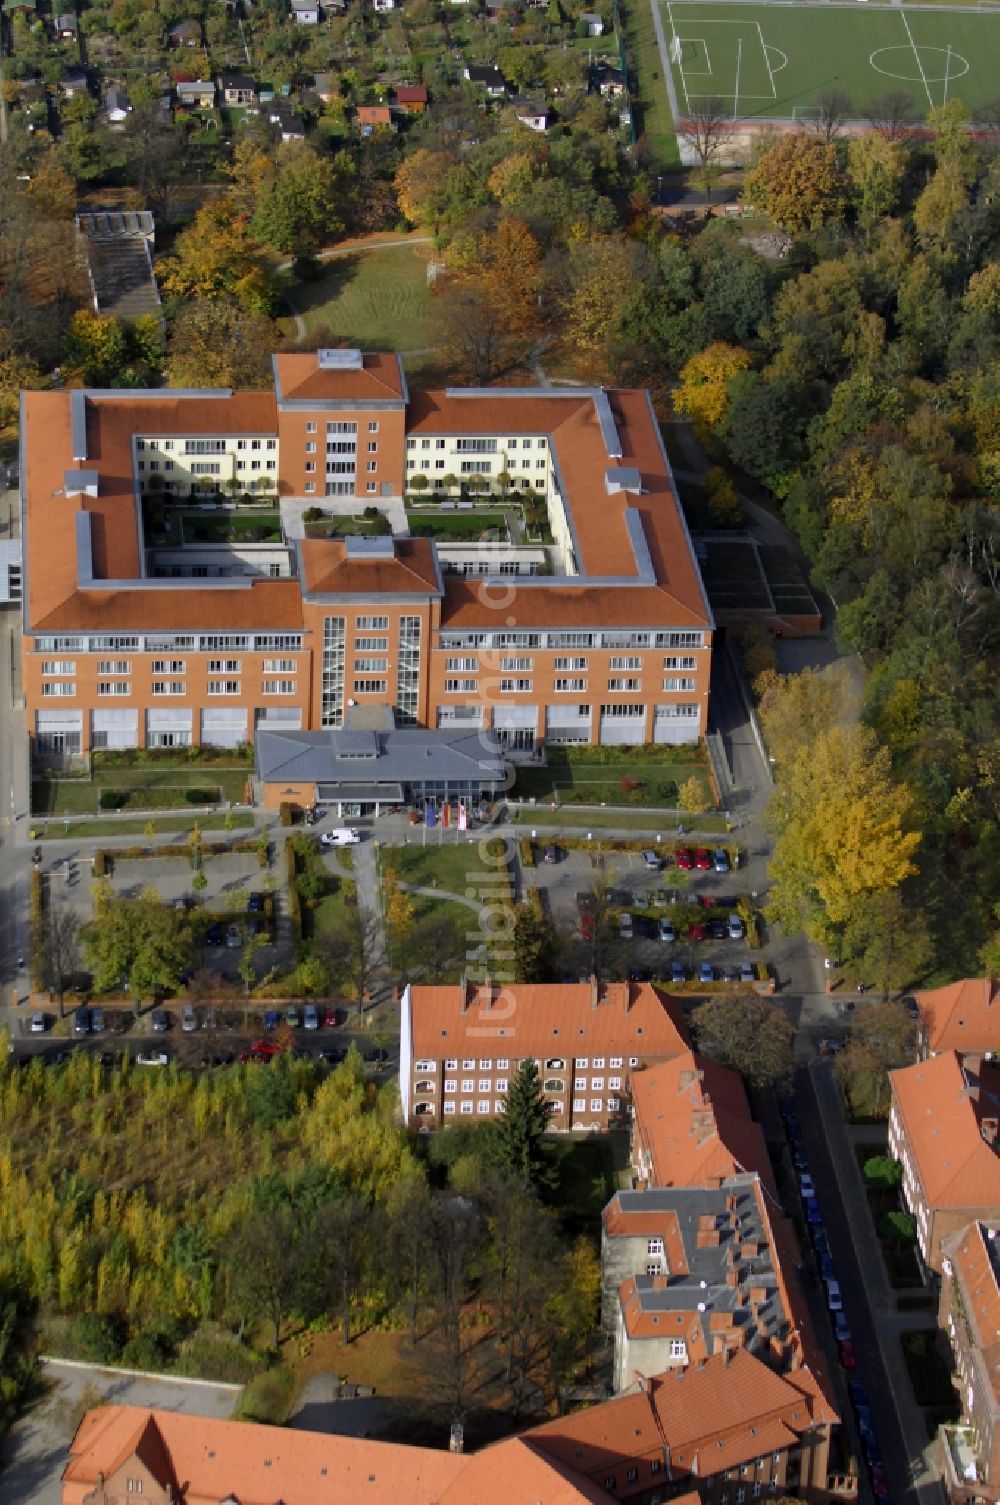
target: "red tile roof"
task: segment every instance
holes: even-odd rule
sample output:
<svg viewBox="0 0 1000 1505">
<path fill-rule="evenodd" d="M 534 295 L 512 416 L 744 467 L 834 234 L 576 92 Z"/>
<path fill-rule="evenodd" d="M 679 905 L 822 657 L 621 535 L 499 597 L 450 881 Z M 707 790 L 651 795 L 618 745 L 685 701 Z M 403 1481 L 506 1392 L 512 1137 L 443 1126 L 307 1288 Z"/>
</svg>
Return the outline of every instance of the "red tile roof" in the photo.
<svg viewBox="0 0 1000 1505">
<path fill-rule="evenodd" d="M 341 368 L 325 369 L 320 367 L 316 353 L 289 352 L 273 355 L 273 363 L 277 384 L 277 396 L 281 401 L 370 400 L 382 403 L 392 399 L 402 401 L 404 388 L 400 358 L 394 354 L 364 351 L 362 369 Z"/>
<path fill-rule="evenodd" d="M 956 1052 L 949 1050 L 928 1060 L 889 1073 L 894 1104 L 915 1162 L 929 1209 L 988 1209 L 1000 1207 L 1000 1156 L 981 1136 L 980 1117 L 997 1115 L 1000 1105 L 987 1095 L 975 1079 L 967 1075 Z"/>
<path fill-rule="evenodd" d="M 652 1156 L 651 1183 L 658 1186 L 697 1186 L 747 1170 L 756 1171 L 769 1191 L 776 1196 L 772 1170 L 762 1129 L 753 1121 L 740 1075 L 690 1051 L 632 1077 L 632 1092 L 635 1135 Z"/>
<path fill-rule="evenodd" d="M 397 85 L 394 92 L 397 102 L 401 104 L 418 103 L 426 103 L 428 99 L 428 91 L 425 85 L 413 86 Z"/>
<path fill-rule="evenodd" d="M 300 546 L 303 571 L 303 590 L 315 594 L 355 594 L 438 593 L 439 581 L 431 540 L 425 539 L 395 539 L 393 555 L 349 556 L 347 545 L 343 541 L 306 540 Z"/>
<path fill-rule="evenodd" d="M 997 1251 L 1000 1246 L 1000 1226 L 977 1221 L 942 1241 L 942 1251 L 952 1262 L 954 1279 L 960 1283 L 962 1304 L 971 1321 L 971 1338 L 973 1345 L 980 1350 L 985 1371 L 989 1377 L 995 1396 L 1000 1397 L 1000 1284 L 998 1280 Z"/>
<path fill-rule="evenodd" d="M 946 1050 L 973 1052 L 995 1051 L 1000 1047 L 1000 980 L 989 978 L 964 979 L 935 990 L 919 992 L 914 995 L 920 1012 L 924 1035 L 930 1052 L 936 1054 Z"/>
<path fill-rule="evenodd" d="M 460 1053 L 466 1041 L 481 1055 L 484 1038 L 518 1059 L 531 1056 L 572 1058 L 602 1052 L 647 1058 L 679 1054 L 688 1044 L 681 1007 L 648 983 L 601 984 L 596 991 L 588 984 L 514 985 L 466 990 L 463 985 L 409 987 L 407 994 L 411 1020 L 413 1057 L 438 1059 Z"/>
</svg>

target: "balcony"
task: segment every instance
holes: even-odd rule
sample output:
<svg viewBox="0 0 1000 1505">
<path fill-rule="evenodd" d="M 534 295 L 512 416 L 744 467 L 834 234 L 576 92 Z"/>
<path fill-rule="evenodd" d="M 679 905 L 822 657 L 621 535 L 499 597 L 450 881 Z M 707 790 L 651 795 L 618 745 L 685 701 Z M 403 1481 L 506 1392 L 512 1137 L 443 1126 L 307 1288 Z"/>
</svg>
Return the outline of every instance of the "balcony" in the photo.
<svg viewBox="0 0 1000 1505">
<path fill-rule="evenodd" d="M 996 1491 L 986 1488 L 981 1479 L 973 1429 L 960 1425 L 946 1426 L 939 1428 L 940 1455 L 943 1463 L 944 1480 L 952 1505 L 970 1505 L 983 1501 L 995 1502 L 999 1499 Z"/>
</svg>

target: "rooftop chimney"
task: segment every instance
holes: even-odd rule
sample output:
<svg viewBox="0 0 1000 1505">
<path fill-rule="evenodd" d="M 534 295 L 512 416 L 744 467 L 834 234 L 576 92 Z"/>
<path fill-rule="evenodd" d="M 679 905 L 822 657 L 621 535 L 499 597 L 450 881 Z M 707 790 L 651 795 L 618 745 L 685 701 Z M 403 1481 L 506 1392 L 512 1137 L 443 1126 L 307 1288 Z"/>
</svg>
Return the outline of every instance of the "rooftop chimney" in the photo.
<svg viewBox="0 0 1000 1505">
<path fill-rule="evenodd" d="M 469 989 L 468 978 L 464 972 L 460 975 L 459 986 L 459 995 L 460 1011 L 463 1015 L 468 1011 L 469 997 Z"/>
<path fill-rule="evenodd" d="M 592 973 L 590 977 L 591 1005 L 591 1009 L 596 1009 L 599 1002 L 599 982 L 596 973 Z"/>
<path fill-rule="evenodd" d="M 623 984 L 623 1011 L 626 1016 L 629 1013 L 632 1002 L 632 984 L 627 978 Z"/>
<path fill-rule="evenodd" d="M 452 1453 L 460 1454 L 464 1452 L 464 1429 L 462 1424 L 457 1423 L 452 1425 L 450 1430 L 449 1449 Z"/>
<path fill-rule="evenodd" d="M 989 1145 L 993 1145 L 996 1141 L 998 1132 L 998 1119 L 995 1117 L 985 1117 L 980 1121 L 981 1132 L 983 1140 Z"/>
</svg>

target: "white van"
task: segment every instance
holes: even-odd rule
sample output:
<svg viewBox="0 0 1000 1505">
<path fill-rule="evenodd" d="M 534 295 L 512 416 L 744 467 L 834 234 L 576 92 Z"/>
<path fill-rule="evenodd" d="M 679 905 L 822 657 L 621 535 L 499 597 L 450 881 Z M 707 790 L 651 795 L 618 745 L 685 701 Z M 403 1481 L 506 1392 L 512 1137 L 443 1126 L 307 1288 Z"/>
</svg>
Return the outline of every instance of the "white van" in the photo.
<svg viewBox="0 0 1000 1505">
<path fill-rule="evenodd" d="M 320 838 L 323 847 L 342 847 L 361 843 L 361 838 L 360 832 L 354 828 L 339 828 L 323 832 Z"/>
</svg>

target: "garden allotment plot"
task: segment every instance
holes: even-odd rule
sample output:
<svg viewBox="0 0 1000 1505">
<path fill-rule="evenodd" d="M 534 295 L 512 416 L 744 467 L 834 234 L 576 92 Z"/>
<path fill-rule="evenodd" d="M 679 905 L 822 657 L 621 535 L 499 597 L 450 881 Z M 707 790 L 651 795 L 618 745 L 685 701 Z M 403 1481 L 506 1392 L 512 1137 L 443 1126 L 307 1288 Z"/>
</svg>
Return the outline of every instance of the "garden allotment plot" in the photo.
<svg viewBox="0 0 1000 1505">
<path fill-rule="evenodd" d="M 696 109 L 699 98 L 718 96 L 739 119 L 808 120 L 822 91 L 835 88 L 849 95 L 860 118 L 868 101 L 891 90 L 907 90 L 921 118 L 932 107 L 957 97 L 973 110 L 1000 95 L 1000 9 L 949 10 L 918 6 L 869 7 L 832 5 L 715 3 L 711 0 L 659 0 L 679 109 Z"/>
</svg>

